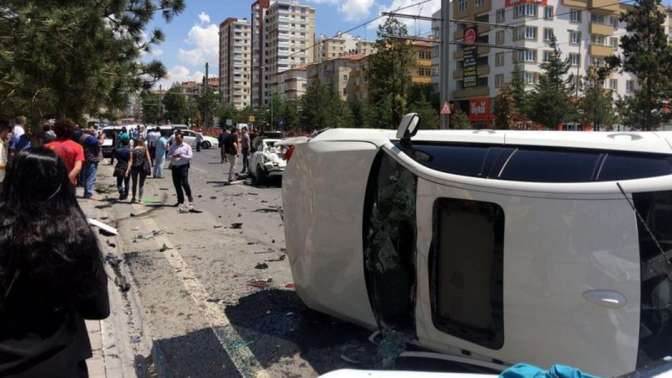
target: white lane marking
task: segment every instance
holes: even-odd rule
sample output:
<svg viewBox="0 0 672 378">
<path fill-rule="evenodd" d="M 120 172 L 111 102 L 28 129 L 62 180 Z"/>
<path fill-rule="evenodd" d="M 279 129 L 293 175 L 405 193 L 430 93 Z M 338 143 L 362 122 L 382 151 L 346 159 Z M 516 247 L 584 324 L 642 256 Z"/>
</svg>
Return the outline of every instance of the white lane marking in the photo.
<svg viewBox="0 0 672 378">
<path fill-rule="evenodd" d="M 211 329 L 239 372 L 243 377 L 270 378 L 269 374 L 262 368 L 260 363 L 248 347 L 246 342 L 235 329 L 226 315 L 216 304 L 208 301 L 209 295 L 195 274 L 169 240 L 160 236 L 154 239 L 161 247 L 163 243 L 169 249 L 162 253 L 174 270 L 175 274 L 198 307 L 202 310 Z M 144 217 L 143 221 L 149 230 L 159 230 L 157 223 L 152 219 Z"/>
</svg>

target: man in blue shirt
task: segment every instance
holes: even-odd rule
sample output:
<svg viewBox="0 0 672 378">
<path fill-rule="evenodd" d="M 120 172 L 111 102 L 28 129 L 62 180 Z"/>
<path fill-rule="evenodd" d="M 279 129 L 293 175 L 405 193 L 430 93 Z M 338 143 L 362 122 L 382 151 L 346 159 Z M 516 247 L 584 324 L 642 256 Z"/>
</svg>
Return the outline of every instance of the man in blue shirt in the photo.
<svg viewBox="0 0 672 378">
<path fill-rule="evenodd" d="M 154 178 L 163 178 L 163 166 L 165 162 L 165 159 L 168 146 L 168 139 L 163 135 L 161 135 L 155 143 L 154 173 L 153 174 Z"/>
</svg>

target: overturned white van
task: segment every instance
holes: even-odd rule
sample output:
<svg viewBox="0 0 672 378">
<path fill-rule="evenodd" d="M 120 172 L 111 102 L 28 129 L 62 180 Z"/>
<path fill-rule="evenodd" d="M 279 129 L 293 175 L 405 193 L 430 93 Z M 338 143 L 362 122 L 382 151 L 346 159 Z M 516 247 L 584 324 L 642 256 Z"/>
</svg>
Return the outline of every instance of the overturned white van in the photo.
<svg viewBox="0 0 672 378">
<path fill-rule="evenodd" d="M 436 351 L 503 365 L 525 362 L 546 366 L 558 363 L 575 366 L 595 375 L 614 376 L 628 373 L 672 354 L 672 133 L 603 133 L 503 131 L 420 131 L 412 139 L 403 131 L 332 129 L 296 146 L 282 182 L 287 249 L 298 295 L 311 308 L 375 329 L 388 327 L 411 335 L 419 344 Z"/>
</svg>

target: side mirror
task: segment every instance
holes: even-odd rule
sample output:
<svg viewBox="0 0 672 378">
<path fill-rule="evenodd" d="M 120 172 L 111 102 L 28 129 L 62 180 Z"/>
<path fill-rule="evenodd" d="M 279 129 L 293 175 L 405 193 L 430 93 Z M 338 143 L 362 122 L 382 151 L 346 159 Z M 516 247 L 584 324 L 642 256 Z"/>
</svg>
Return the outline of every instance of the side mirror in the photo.
<svg viewBox="0 0 672 378">
<path fill-rule="evenodd" d="M 404 144 L 410 144 L 411 137 L 415 136 L 419 128 L 420 118 L 417 113 L 409 113 L 404 116 L 401 121 L 397 131 L 396 137 Z"/>
</svg>

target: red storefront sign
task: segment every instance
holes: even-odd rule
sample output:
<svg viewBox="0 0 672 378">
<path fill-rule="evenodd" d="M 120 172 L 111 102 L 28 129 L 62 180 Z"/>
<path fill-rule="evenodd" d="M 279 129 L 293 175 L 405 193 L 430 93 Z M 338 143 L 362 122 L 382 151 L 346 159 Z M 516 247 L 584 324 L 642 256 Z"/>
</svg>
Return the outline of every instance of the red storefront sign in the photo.
<svg viewBox="0 0 672 378">
<path fill-rule="evenodd" d="M 473 122 L 494 121 L 494 115 L 492 112 L 492 99 L 488 97 L 483 98 L 477 98 L 469 100 L 469 112 L 468 119 Z"/>
<path fill-rule="evenodd" d="M 517 5 L 524 4 L 536 4 L 544 6 L 548 5 L 547 4 L 547 0 L 505 0 L 505 6 L 508 7 L 513 7 Z"/>
</svg>

